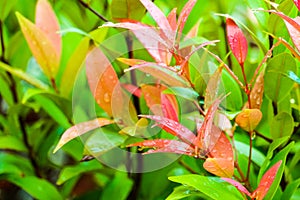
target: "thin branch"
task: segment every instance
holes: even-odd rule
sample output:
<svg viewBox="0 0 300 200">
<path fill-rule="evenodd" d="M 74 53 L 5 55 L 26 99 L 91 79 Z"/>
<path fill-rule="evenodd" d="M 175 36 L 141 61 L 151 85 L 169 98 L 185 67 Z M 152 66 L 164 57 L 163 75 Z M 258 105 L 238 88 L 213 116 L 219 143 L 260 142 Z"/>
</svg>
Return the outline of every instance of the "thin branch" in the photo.
<svg viewBox="0 0 300 200">
<path fill-rule="evenodd" d="M 255 132 L 258 137 L 260 137 L 266 141 L 270 143 L 272 143 L 273 140 L 256 131 Z"/>
<path fill-rule="evenodd" d="M 105 22 L 109 22 L 109 20 L 105 18 L 102 14 L 99 13 L 91 7 L 90 6 L 90 5 L 86 3 L 82 0 L 79 0 L 79 3 L 83 6 L 89 10 L 103 21 Z"/>
<path fill-rule="evenodd" d="M 0 19 L 0 35 L 1 47 L 1 51 L 2 53 L 0 59 L 1 61 L 5 62 L 5 46 L 4 42 L 3 29 L 3 23 Z"/>
</svg>

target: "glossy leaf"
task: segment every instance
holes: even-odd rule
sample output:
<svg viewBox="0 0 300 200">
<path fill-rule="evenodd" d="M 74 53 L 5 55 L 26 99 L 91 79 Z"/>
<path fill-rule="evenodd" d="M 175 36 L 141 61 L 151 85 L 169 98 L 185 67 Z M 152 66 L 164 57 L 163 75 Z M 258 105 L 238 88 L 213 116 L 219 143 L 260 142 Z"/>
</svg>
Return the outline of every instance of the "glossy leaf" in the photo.
<svg viewBox="0 0 300 200">
<path fill-rule="evenodd" d="M 163 91 L 163 93 L 168 94 L 173 94 L 180 97 L 187 99 L 187 100 L 196 101 L 199 96 L 199 95 L 196 91 L 191 88 L 179 87 L 169 87 Z"/>
<path fill-rule="evenodd" d="M 143 6 L 140 2 L 141 1 L 133 0 L 113 0 L 111 3 L 111 9 L 112 17 L 115 19 L 129 19 L 140 20 L 143 16 L 145 12 L 145 8 Z"/>
<path fill-rule="evenodd" d="M 160 116 L 164 116 L 163 113 L 161 105 L 161 95 L 160 97 L 161 92 L 160 88 L 158 88 L 159 86 L 146 85 L 142 85 L 141 88 L 145 100 L 147 105 L 152 112 L 156 115 Z"/>
<path fill-rule="evenodd" d="M 112 106 L 121 107 L 123 99 L 122 98 L 122 93 L 118 78 L 116 73 L 110 62 L 99 48 L 95 47 L 90 52 L 87 56 L 86 61 L 86 72 L 90 89 L 95 98 L 98 105 L 111 116 L 113 115 L 113 110 Z M 112 105 L 112 99 L 113 93 L 118 94 L 118 99 L 115 99 L 115 103 L 116 104 Z"/>
<path fill-rule="evenodd" d="M 148 118 L 149 119 L 153 120 L 159 124 L 162 128 L 173 135 L 177 137 L 183 141 L 188 144 L 194 144 L 196 137 L 191 131 L 179 123 L 175 121 L 168 119 L 164 117 L 158 116 L 144 115 L 140 115 L 140 117 Z"/>
<path fill-rule="evenodd" d="M 226 20 L 226 25 L 227 37 L 229 45 L 234 55 L 238 61 L 241 66 L 243 66 L 248 52 L 248 44 L 246 39 L 242 31 L 236 24 L 232 19 L 228 18 Z"/>
<path fill-rule="evenodd" d="M 87 122 L 83 122 L 75 125 L 76 126 L 73 126 L 64 132 L 56 147 L 53 152 L 55 153 L 57 151 L 64 145 L 71 140 L 88 132 L 97 128 L 113 123 L 113 121 L 103 118 L 98 118 Z"/>
<path fill-rule="evenodd" d="M 99 170 L 103 167 L 97 159 L 86 162 L 82 162 L 77 165 L 73 166 L 66 166 L 65 169 L 64 167 L 60 173 L 57 181 L 56 184 L 60 185 L 64 183 L 70 179 L 83 173 L 87 173 L 93 171 Z"/>
<path fill-rule="evenodd" d="M 38 0 L 37 4 L 36 5 L 35 22 L 36 26 L 37 27 L 45 33 L 48 39 L 56 50 L 56 55 L 60 58 L 62 50 L 62 41 L 61 36 L 57 33 L 60 29 L 58 21 L 54 12 L 48 0 Z"/>
<path fill-rule="evenodd" d="M 273 139 L 281 138 L 282 137 L 287 136 L 291 136 L 292 132 L 293 134 L 294 126 L 294 122 L 293 118 L 289 113 L 285 112 L 281 112 L 274 117 L 271 123 L 271 126 L 272 128 L 270 132 Z"/>
<path fill-rule="evenodd" d="M 272 100 L 276 102 L 279 102 L 287 96 L 291 90 L 293 86 L 293 81 L 288 78 L 283 74 L 287 74 L 288 71 L 292 71 L 296 74 L 297 70 L 295 59 L 289 54 L 287 53 L 283 53 L 278 55 L 277 55 L 271 59 L 270 60 L 266 69 L 266 72 L 264 77 L 265 81 L 265 94 Z"/>
<path fill-rule="evenodd" d="M 13 176 L 9 176 L 5 179 L 12 183 L 20 187 L 21 188 L 33 197 L 39 199 L 59 200 L 62 200 L 63 198 L 55 187 L 49 182 L 44 179 L 38 178 L 34 176 L 27 176 L 23 177 Z"/>
<path fill-rule="evenodd" d="M 218 176 L 223 177 L 227 177 L 229 178 L 233 176 L 234 170 L 234 159 L 232 146 L 230 142 L 224 133 L 222 133 L 219 138 L 217 142 L 214 146 L 213 148 L 208 155 L 208 157 L 205 161 L 203 165 L 204 168 L 211 173 Z"/>
<path fill-rule="evenodd" d="M 203 176 L 199 175 L 193 175 L 195 174 L 191 175 L 175 176 L 169 178 L 171 181 L 183 184 L 194 188 L 198 190 L 214 200 L 218 200 L 221 198 L 223 199 L 240 200 L 244 199 L 240 192 L 233 186 L 228 184 L 224 184 L 224 182 L 220 179 L 216 177 Z"/>
<path fill-rule="evenodd" d="M 9 153 L 4 153 L 3 151 L 1 152 L 0 153 L 0 173 L 1 175 L 8 174 L 12 174 L 21 176 L 24 175 L 32 175 L 34 174 L 33 169 L 29 160 L 23 157 L 18 155 L 14 155 Z"/>
<path fill-rule="evenodd" d="M 34 24 L 17 12 L 16 14 L 23 33 L 29 46 L 30 50 L 45 74 L 50 78 L 53 79 L 56 75 L 58 71 L 59 63 L 59 55 L 57 55 L 56 50 L 54 46 L 48 38 L 46 34 Z"/>
<path fill-rule="evenodd" d="M 150 14 L 156 22 L 159 27 L 160 27 L 165 36 L 164 38 L 168 44 L 172 45 L 172 41 L 174 41 L 175 35 L 166 17 L 162 12 L 152 1 L 148 0 L 140 0 Z"/>
<path fill-rule="evenodd" d="M 259 185 L 255 191 L 253 193 L 251 197 L 251 198 L 255 198 L 258 200 L 263 200 L 263 199 L 267 193 L 273 182 L 276 176 L 280 166 L 282 162 L 281 160 L 280 160 L 267 171 L 262 178 Z"/>
<path fill-rule="evenodd" d="M 154 148 L 153 150 L 149 150 L 144 154 L 163 152 L 170 153 L 185 154 L 191 156 L 195 155 L 194 154 L 194 149 L 189 145 L 183 142 L 182 142 L 175 140 L 159 139 L 156 139 L 152 140 L 145 140 L 145 141 L 132 144 L 128 145 L 128 147 L 137 146 L 144 148 Z"/>
<path fill-rule="evenodd" d="M 264 72 L 261 72 L 258 77 L 257 77 L 253 87 L 251 90 L 250 94 L 250 98 L 251 108 L 254 109 L 260 109 L 263 100 L 264 86 Z M 249 103 L 247 100 L 246 107 L 247 108 L 249 108 Z"/>
<path fill-rule="evenodd" d="M 222 180 L 224 180 L 229 183 L 236 187 L 239 191 L 245 194 L 250 197 L 251 195 L 249 191 L 239 182 L 238 182 L 235 180 L 228 178 L 222 178 Z"/>
<path fill-rule="evenodd" d="M 300 35 L 300 29 L 295 29 L 294 26 L 293 26 L 289 23 L 286 21 L 285 22 L 286 25 L 292 40 L 295 46 L 298 50 L 299 52 L 300 50 L 300 43 L 299 39 Z M 300 24 L 300 18 L 299 16 L 295 18 L 294 21 L 299 24 Z"/>
<path fill-rule="evenodd" d="M 173 31 L 176 31 L 177 25 L 177 20 L 176 15 L 177 15 L 176 11 L 177 13 L 177 8 L 174 8 L 174 10 L 173 8 L 167 17 L 167 19 Z"/>
<path fill-rule="evenodd" d="M 207 109 L 212 105 L 215 99 L 217 99 L 218 95 L 218 93 L 220 85 L 222 73 L 222 67 L 219 67 L 213 74 L 210 78 L 207 84 L 206 91 L 205 95 L 204 108 Z"/>
<path fill-rule="evenodd" d="M 162 93 L 165 88 L 162 87 L 161 90 L 161 102 L 162 110 L 164 114 L 164 116 L 170 119 L 178 122 L 179 120 L 179 113 L 178 115 L 179 109 L 179 105 L 178 105 L 176 97 L 172 94 L 166 94 Z"/>
<path fill-rule="evenodd" d="M 177 29 L 177 34 L 180 34 L 177 37 L 177 42 L 179 43 L 181 35 L 187 20 L 189 15 L 190 15 L 191 11 L 192 10 L 194 6 L 197 1 L 198 0 L 189 0 L 185 5 L 183 9 L 182 9 L 180 14 L 178 18 Z"/>
<path fill-rule="evenodd" d="M 260 110 L 256 109 L 245 109 L 240 113 L 238 114 L 235 120 L 236 123 L 243 129 L 249 132 L 249 131 L 253 131 L 257 126 L 261 120 L 262 118 L 262 113 Z"/>
<path fill-rule="evenodd" d="M 199 195 L 200 197 L 201 193 L 200 192 L 196 190 L 192 187 L 187 186 L 183 185 L 181 186 L 179 186 L 174 188 L 172 193 L 165 199 L 168 200 L 177 200 L 186 198 L 192 196 L 197 196 Z"/>
</svg>

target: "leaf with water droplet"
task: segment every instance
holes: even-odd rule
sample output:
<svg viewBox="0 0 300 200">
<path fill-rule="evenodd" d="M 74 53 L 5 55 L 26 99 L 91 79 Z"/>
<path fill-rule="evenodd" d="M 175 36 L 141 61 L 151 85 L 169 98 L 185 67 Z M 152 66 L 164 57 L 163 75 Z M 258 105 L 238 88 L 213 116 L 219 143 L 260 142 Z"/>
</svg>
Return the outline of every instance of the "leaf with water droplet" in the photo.
<svg viewBox="0 0 300 200">
<path fill-rule="evenodd" d="M 255 198 L 258 200 L 263 200 L 263 199 L 267 193 L 273 182 L 279 169 L 281 165 L 282 161 L 280 160 L 267 171 L 263 176 L 261 180 L 259 185 L 256 190 L 252 193 L 251 198 Z"/>
<path fill-rule="evenodd" d="M 112 123 L 114 121 L 103 118 L 98 118 L 90 121 L 80 123 L 71 127 L 64 132 L 61 138 L 58 143 L 53 152 L 54 153 L 60 149 L 61 147 L 71 140 L 88 132 L 92 130 Z"/>
<path fill-rule="evenodd" d="M 34 24 L 19 13 L 17 12 L 16 14 L 23 33 L 31 51 L 33 55 L 42 69 L 49 79 L 54 79 L 58 71 L 60 61 L 59 56 L 55 47 L 44 32 Z"/>
<path fill-rule="evenodd" d="M 239 191 L 245 194 L 250 197 L 251 195 L 249 191 L 240 183 L 235 180 L 234 180 L 230 178 L 223 178 L 221 179 L 231 184 L 236 187 Z"/>
<path fill-rule="evenodd" d="M 251 88 L 250 99 L 251 107 L 252 109 L 257 108 L 255 109 L 260 109 L 263 100 L 264 86 L 264 72 L 261 72 L 258 77 L 257 77 L 254 85 L 252 89 Z M 245 106 L 247 108 L 249 108 L 249 103 L 248 100 Z"/>
<path fill-rule="evenodd" d="M 103 53 L 98 47 L 94 47 L 89 53 L 86 58 L 86 72 L 89 84 L 91 91 L 95 98 L 99 106 L 111 116 L 113 115 L 112 106 L 119 107 L 123 106 L 123 96 L 121 95 L 115 100 L 115 105 L 112 105 L 112 99 L 113 93 L 118 94 L 116 93 L 122 94 L 121 89 L 117 75 L 112 66 L 110 62 Z"/>
<path fill-rule="evenodd" d="M 261 120 L 262 118 L 262 112 L 258 109 L 245 109 L 240 113 L 238 114 L 235 120 L 236 123 L 243 129 L 249 132 L 254 130 Z"/>
<path fill-rule="evenodd" d="M 59 57 L 60 59 L 62 48 L 62 42 L 61 35 L 57 33 L 60 29 L 58 21 L 54 12 L 48 0 L 38 0 L 36 7 L 35 22 L 37 27 L 41 29 L 46 35 L 49 40 L 54 47 L 56 51 L 56 53 Z"/>
<path fill-rule="evenodd" d="M 228 18 L 226 20 L 226 25 L 227 37 L 229 45 L 234 55 L 238 61 L 241 66 L 243 67 L 247 54 L 248 50 L 248 44 L 246 39 L 242 31 L 236 24 L 232 19 Z"/>
<path fill-rule="evenodd" d="M 215 144 L 213 149 L 209 152 L 208 157 L 205 161 L 203 165 L 204 168 L 209 172 L 215 175 L 222 177 L 226 177 L 230 178 L 233 176 L 234 170 L 234 161 L 232 145 L 224 133 L 222 132 L 216 144 Z"/>
</svg>

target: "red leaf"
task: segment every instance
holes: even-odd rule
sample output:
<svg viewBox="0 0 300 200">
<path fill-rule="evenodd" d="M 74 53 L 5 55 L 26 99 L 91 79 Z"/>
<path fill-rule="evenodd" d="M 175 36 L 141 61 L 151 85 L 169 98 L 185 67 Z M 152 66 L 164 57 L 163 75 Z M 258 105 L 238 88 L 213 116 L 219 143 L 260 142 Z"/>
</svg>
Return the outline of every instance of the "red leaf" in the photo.
<svg viewBox="0 0 300 200">
<path fill-rule="evenodd" d="M 300 12 L 300 1 L 298 0 L 294 0 L 294 2 Z"/>
<path fill-rule="evenodd" d="M 232 19 L 228 18 L 227 17 L 226 22 L 227 36 L 229 45 L 234 55 L 238 61 L 241 66 L 243 66 L 247 55 L 248 50 L 248 46 L 247 41 L 242 31 L 236 24 Z"/>
<path fill-rule="evenodd" d="M 161 105 L 161 89 L 158 88 L 158 87 L 150 85 L 142 85 L 141 88 L 145 100 L 147 105 L 149 108 L 154 114 L 154 115 L 163 116 L 164 116 L 163 113 Z"/>
<path fill-rule="evenodd" d="M 39 0 L 36 5 L 36 9 L 35 20 L 36 26 L 42 30 L 50 41 L 54 47 L 58 56 L 60 57 L 61 55 L 62 42 L 61 37 L 58 33 L 60 29 L 58 21 L 54 12 L 51 6 L 47 0 Z"/>
<path fill-rule="evenodd" d="M 291 25 L 291 24 L 286 21 L 285 22 L 285 23 L 290 35 L 295 46 L 298 50 L 299 52 L 300 50 L 300 30 L 295 29 L 295 27 Z M 294 21 L 299 24 L 300 24 L 300 18 L 299 16 L 295 18 Z"/>
<path fill-rule="evenodd" d="M 300 24 L 291 18 L 285 15 L 284 13 L 275 11 L 273 10 L 268 10 L 265 12 L 270 12 L 275 14 L 282 18 L 285 22 L 289 23 L 293 28 L 299 32 L 300 32 Z"/>
<path fill-rule="evenodd" d="M 153 120 L 158 123 L 160 127 L 161 127 L 165 130 L 173 135 L 178 137 L 179 139 L 188 144 L 195 144 L 196 136 L 188 129 L 179 123 L 173 120 L 168 119 L 164 117 L 152 115 L 140 115 L 140 117 L 148 118 L 149 119 Z"/>
<path fill-rule="evenodd" d="M 172 45 L 175 37 L 175 33 L 173 32 L 171 27 L 167 19 L 163 13 L 152 1 L 148 0 L 140 0 L 141 2 L 145 7 L 161 29 L 165 36 L 164 38 L 171 47 Z"/>
<path fill-rule="evenodd" d="M 177 100 L 175 96 L 176 95 L 168 94 L 163 94 L 162 92 L 165 88 L 163 89 L 162 87 L 161 92 L 161 104 L 163 113 L 165 117 L 178 122 L 179 121 L 178 116 L 179 107 L 178 106 Z"/>
<path fill-rule="evenodd" d="M 229 178 L 233 176 L 234 170 L 234 161 L 232 145 L 224 133 L 222 132 L 217 142 L 214 146 L 212 150 L 208 153 L 208 157 L 204 163 L 203 166 L 205 169 L 211 173 L 221 177 L 227 177 Z"/>
<path fill-rule="evenodd" d="M 183 30 L 186 22 L 190 13 L 194 6 L 197 1 L 198 0 L 189 0 L 185 5 L 180 14 L 178 19 L 177 30 L 178 35 L 177 38 L 177 43 L 178 45 L 181 37 L 181 35 Z"/>
<path fill-rule="evenodd" d="M 63 134 L 56 147 L 53 152 L 55 153 L 58 150 L 64 145 L 71 140 L 88 132 L 97 128 L 113 123 L 113 122 L 114 121 L 103 118 L 99 118 L 89 121 L 80 123 L 73 126 L 66 130 Z"/>
<path fill-rule="evenodd" d="M 240 183 L 232 179 L 228 178 L 220 178 L 227 182 L 231 184 L 236 187 L 239 191 L 245 194 L 250 197 L 251 195 L 249 191 Z"/>
<path fill-rule="evenodd" d="M 158 149 L 149 150 L 144 154 L 146 154 L 162 152 L 174 153 L 181 154 L 185 154 L 191 156 L 195 155 L 194 154 L 194 151 L 192 147 L 189 145 L 183 142 L 175 140 L 160 139 L 157 139 L 153 140 L 145 140 L 145 141 L 132 144 L 128 145 L 128 147 L 137 146 L 149 148 L 156 148 Z"/>
<path fill-rule="evenodd" d="M 91 90 L 99 106 L 111 116 L 113 115 L 112 107 L 111 102 L 112 104 L 112 98 L 113 92 L 119 93 L 118 98 L 119 99 L 115 99 L 115 104 L 114 106 L 118 107 L 122 106 L 122 93 L 121 89 L 117 75 L 112 66 L 110 62 L 99 48 L 95 47 L 95 48 L 91 50 L 86 59 L 86 73 L 88 78 L 88 82 Z"/>
<path fill-rule="evenodd" d="M 168 21 L 173 31 L 176 31 L 177 25 L 176 16 L 177 8 L 174 8 L 169 14 L 167 18 Z"/>
<path fill-rule="evenodd" d="M 252 193 L 251 198 L 256 198 L 256 200 L 263 200 L 263 199 L 267 193 L 273 182 L 275 178 L 280 166 L 281 166 L 282 161 L 280 160 L 267 171 L 263 176 L 257 189 Z"/>
<path fill-rule="evenodd" d="M 204 151 L 208 153 L 216 144 L 221 134 L 221 130 L 217 127 L 213 125 L 213 122 L 214 116 L 218 108 L 218 107 L 222 100 L 220 99 L 216 99 L 212 105 L 209 108 L 206 114 L 205 119 L 200 129 L 197 129 L 198 134 L 197 135 L 197 143 Z"/>
</svg>

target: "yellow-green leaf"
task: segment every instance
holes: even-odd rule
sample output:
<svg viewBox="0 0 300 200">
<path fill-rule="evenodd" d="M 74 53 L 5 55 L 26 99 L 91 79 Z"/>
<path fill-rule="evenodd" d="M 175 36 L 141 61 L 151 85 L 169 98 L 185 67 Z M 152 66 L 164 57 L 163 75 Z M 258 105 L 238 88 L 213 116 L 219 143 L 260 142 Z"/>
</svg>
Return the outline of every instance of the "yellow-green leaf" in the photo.
<svg viewBox="0 0 300 200">
<path fill-rule="evenodd" d="M 56 52 L 55 48 L 51 43 L 45 33 L 30 21 L 23 16 L 19 13 L 17 12 L 16 14 L 23 33 L 31 51 L 33 55 L 42 69 L 45 74 L 51 79 L 53 79 L 56 75 L 58 70 L 59 64 L 59 57 Z"/>
</svg>

